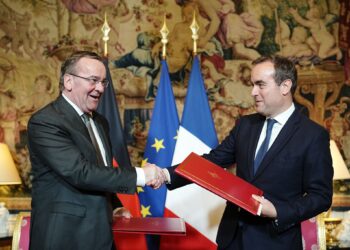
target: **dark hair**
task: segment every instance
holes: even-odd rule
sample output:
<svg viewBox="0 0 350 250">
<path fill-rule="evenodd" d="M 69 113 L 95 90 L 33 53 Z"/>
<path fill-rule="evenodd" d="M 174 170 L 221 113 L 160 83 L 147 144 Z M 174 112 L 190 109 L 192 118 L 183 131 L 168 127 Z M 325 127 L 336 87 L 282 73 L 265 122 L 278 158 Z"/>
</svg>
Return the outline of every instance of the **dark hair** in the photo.
<svg viewBox="0 0 350 250">
<path fill-rule="evenodd" d="M 291 80 L 292 84 L 291 91 L 293 95 L 295 91 L 297 86 L 297 70 L 294 63 L 292 61 L 285 57 L 274 55 L 271 56 L 264 56 L 257 59 L 252 62 L 252 65 L 257 65 L 266 62 L 270 62 L 274 65 L 275 73 L 274 78 L 275 82 L 279 85 L 284 81 L 288 79 Z"/>
<path fill-rule="evenodd" d="M 104 62 L 102 57 L 97 54 L 97 53 L 89 51 L 77 51 L 73 53 L 69 56 L 69 57 L 65 59 L 61 66 L 61 71 L 60 75 L 59 88 L 60 92 L 62 92 L 64 88 L 64 76 L 65 74 L 74 73 L 75 67 L 78 61 L 83 58 L 88 58 L 97 60 L 103 63 Z"/>
</svg>

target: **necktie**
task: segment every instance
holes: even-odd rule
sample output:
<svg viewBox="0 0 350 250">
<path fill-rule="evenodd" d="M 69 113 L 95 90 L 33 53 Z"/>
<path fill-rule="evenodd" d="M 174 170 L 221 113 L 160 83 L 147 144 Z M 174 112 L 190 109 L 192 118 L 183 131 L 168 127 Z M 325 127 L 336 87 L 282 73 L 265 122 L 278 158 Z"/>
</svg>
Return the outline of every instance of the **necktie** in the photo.
<svg viewBox="0 0 350 250">
<path fill-rule="evenodd" d="M 98 161 L 99 164 L 104 166 L 105 165 L 103 159 L 101 151 L 96 139 L 95 135 L 92 128 L 90 121 L 90 115 L 84 113 L 82 116 L 84 122 L 88 130 L 91 140 L 96 152 Z"/>
<path fill-rule="evenodd" d="M 254 174 L 256 173 L 258 169 L 261 162 L 265 155 L 268 150 L 269 143 L 273 126 L 276 121 L 277 120 L 272 119 L 268 119 L 267 122 L 266 134 L 265 138 L 258 151 L 256 155 L 256 157 L 254 161 Z"/>
</svg>

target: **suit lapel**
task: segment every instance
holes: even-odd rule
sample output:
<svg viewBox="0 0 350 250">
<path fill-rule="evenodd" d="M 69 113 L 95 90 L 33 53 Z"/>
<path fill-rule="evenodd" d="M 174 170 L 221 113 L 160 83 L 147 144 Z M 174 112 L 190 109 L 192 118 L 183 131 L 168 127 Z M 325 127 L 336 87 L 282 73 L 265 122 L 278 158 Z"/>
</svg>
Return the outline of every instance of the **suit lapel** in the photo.
<svg viewBox="0 0 350 250">
<path fill-rule="evenodd" d="M 62 116 L 67 117 L 63 120 L 70 123 L 72 128 L 75 128 L 81 132 L 85 134 L 85 135 L 90 141 L 90 137 L 87 129 L 84 123 L 79 115 L 71 105 L 61 96 L 56 100 L 57 107 L 61 112 Z"/>
<path fill-rule="evenodd" d="M 86 127 L 86 126 L 81 118 L 74 108 L 63 98 L 65 97 L 60 96 L 56 101 L 57 109 L 61 111 L 62 116 L 67 117 L 63 119 L 71 124 L 70 125 L 70 126 L 80 133 L 82 133 L 90 143 L 89 145 L 91 145 L 91 151 L 92 149 L 95 153 L 95 149 L 91 141 L 91 139 L 88 131 Z M 94 119 L 94 122 L 97 128 L 103 144 L 106 152 L 107 162 L 110 167 L 111 165 L 112 159 L 107 137 L 104 129 L 99 120 L 100 119 Z"/>
<path fill-rule="evenodd" d="M 298 110 L 296 109 L 286 123 L 280 132 L 263 159 L 259 168 L 254 178 L 257 178 L 265 169 L 274 158 L 285 146 L 295 133 L 295 132 L 299 127 L 299 123 L 300 115 Z"/>
</svg>

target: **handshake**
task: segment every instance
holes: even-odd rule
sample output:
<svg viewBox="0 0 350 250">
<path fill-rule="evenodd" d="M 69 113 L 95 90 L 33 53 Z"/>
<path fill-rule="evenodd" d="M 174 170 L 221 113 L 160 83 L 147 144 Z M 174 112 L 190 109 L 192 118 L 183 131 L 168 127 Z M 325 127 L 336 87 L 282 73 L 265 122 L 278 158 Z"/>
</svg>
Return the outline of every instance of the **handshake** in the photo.
<svg viewBox="0 0 350 250">
<path fill-rule="evenodd" d="M 143 168 L 145 174 L 146 184 L 146 185 L 150 186 L 155 189 L 158 189 L 162 184 L 166 182 L 170 182 L 169 172 L 165 169 L 162 169 L 157 166 L 154 164 L 147 163 Z"/>
</svg>

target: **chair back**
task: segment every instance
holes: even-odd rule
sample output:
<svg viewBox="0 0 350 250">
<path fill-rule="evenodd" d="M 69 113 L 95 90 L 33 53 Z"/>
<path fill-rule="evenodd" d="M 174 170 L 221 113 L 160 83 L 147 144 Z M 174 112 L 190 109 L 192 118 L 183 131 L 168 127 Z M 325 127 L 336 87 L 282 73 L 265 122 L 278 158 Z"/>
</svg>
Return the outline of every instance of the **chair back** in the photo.
<svg viewBox="0 0 350 250">
<path fill-rule="evenodd" d="M 29 248 L 30 228 L 30 222 L 31 216 L 30 212 L 20 212 L 17 216 L 16 223 L 14 229 L 12 243 L 12 250 L 28 250 Z"/>
<path fill-rule="evenodd" d="M 319 249 L 318 234 L 317 221 L 316 217 L 312 217 L 314 218 L 311 218 L 302 222 L 301 225 L 302 234 L 303 248 L 305 250 L 312 250 Z"/>
</svg>

